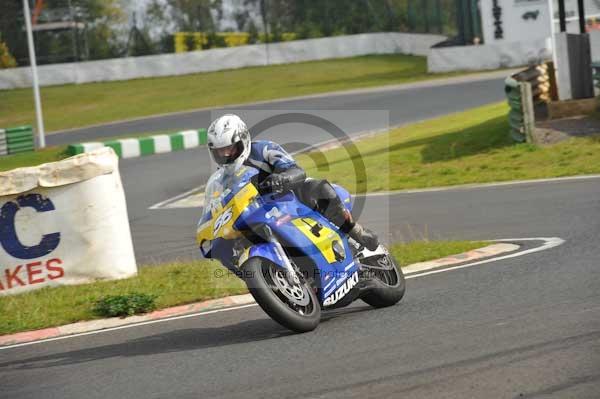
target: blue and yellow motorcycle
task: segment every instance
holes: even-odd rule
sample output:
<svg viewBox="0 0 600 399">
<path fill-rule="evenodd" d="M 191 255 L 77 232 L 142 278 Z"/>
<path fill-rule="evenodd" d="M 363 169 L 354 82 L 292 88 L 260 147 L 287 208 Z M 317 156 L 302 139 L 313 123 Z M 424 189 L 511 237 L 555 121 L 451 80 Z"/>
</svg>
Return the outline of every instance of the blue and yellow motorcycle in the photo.
<svg viewBox="0 0 600 399">
<path fill-rule="evenodd" d="M 208 184 L 204 212 L 198 226 L 197 237 L 202 256 L 218 260 L 233 273 L 244 280 L 257 303 L 274 320 L 288 329 L 298 332 L 306 332 L 315 329 L 320 321 L 321 311 L 346 306 L 359 298 L 375 308 L 392 306 L 402 299 L 405 291 L 405 279 L 394 258 L 382 244 L 376 251 L 369 251 L 343 233 L 319 213 L 302 204 L 292 192 L 260 195 L 257 185 L 258 170 L 251 167 L 243 167 L 233 175 L 227 175 L 218 171 Z M 334 186 L 349 211 L 353 208 L 350 194 L 340 186 Z"/>
</svg>

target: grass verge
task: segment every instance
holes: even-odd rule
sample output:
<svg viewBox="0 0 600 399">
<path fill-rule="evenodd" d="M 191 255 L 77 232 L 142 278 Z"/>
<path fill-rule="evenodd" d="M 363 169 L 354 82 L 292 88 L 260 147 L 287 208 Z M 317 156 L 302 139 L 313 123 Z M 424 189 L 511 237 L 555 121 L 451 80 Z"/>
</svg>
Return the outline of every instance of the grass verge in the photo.
<svg viewBox="0 0 600 399">
<path fill-rule="evenodd" d="M 600 173 L 600 136 L 574 138 L 551 146 L 540 147 L 528 144 L 517 144 L 510 139 L 507 116 L 508 106 L 503 103 L 498 103 L 396 129 L 384 134 L 378 135 L 376 140 L 368 139 L 358 142 L 357 147 L 366 167 L 367 181 L 357 181 L 355 174 L 347 172 L 354 169 L 352 161 L 344 147 L 331 150 L 320 154 L 304 154 L 297 159 L 307 170 L 307 175 L 327 178 L 355 192 L 357 187 L 366 186 L 367 192 L 443 186 L 463 184 L 557 177 Z"/>
<path fill-rule="evenodd" d="M 235 104 L 348 89 L 404 83 L 458 74 L 428 74 L 425 57 L 401 55 L 381 55 L 249 68 L 180 76 L 62 86 L 42 87 L 41 93 L 47 131 L 52 131 L 114 121 L 118 120 L 207 107 Z M 0 106 L 0 128 L 28 124 L 35 120 L 33 101 L 30 89 L 1 91 L 2 100 Z"/>
<path fill-rule="evenodd" d="M 44 163 L 60 161 L 71 156 L 67 152 L 67 146 L 56 146 L 30 152 L 10 155 L 2 156 L 0 158 L 0 172 L 23 167 L 36 166 Z"/>
<path fill-rule="evenodd" d="M 203 261 L 167 264 L 153 267 L 141 267 L 137 277 L 122 280 L 98 282 L 81 285 L 47 288 L 15 296 L 0 297 L 0 335 L 38 329 L 98 318 L 93 311 L 94 303 L 105 296 L 132 293 L 156 295 L 156 308 L 162 308 L 247 292 L 245 284 L 236 277 L 229 274 L 217 262 Z M 463 252 L 488 245 L 484 242 L 458 241 L 425 241 L 394 245 L 391 250 L 400 263 L 404 265 L 433 259 Z"/>
</svg>

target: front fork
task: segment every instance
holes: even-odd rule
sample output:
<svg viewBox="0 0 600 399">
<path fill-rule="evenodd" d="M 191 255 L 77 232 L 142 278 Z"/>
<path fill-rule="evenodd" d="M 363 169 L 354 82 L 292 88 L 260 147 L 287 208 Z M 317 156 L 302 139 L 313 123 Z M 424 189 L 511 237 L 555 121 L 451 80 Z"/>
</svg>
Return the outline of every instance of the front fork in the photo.
<svg viewBox="0 0 600 399">
<path fill-rule="evenodd" d="M 283 248 L 279 242 L 273 236 L 273 239 L 269 241 L 274 247 L 278 254 L 281 258 L 286 271 L 285 275 L 288 281 L 292 286 L 300 284 L 300 280 L 295 270 Z"/>
<path fill-rule="evenodd" d="M 263 225 L 255 231 L 266 243 L 270 245 L 277 259 L 275 259 L 270 255 L 266 257 L 271 259 L 275 264 L 279 264 L 285 271 L 286 278 L 291 285 L 299 285 L 301 281 L 296 270 L 290 260 L 287 254 L 280 243 L 277 239 L 268 225 Z M 237 258 L 238 256 L 238 268 L 240 265 L 239 254 L 245 250 L 241 248 L 234 248 L 234 253 Z M 258 244 L 259 246 L 266 244 Z"/>
</svg>

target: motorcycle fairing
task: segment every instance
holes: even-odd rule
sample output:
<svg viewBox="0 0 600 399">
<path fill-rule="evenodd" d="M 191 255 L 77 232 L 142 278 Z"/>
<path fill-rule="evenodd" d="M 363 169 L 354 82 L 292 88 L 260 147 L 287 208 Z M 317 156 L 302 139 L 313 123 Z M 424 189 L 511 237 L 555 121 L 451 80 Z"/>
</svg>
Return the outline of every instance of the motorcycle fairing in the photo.
<svg viewBox="0 0 600 399">
<path fill-rule="evenodd" d="M 284 269 L 286 268 L 284 261 L 279 254 L 274 243 L 259 243 L 245 249 L 245 250 L 239 259 L 239 265 L 243 265 L 248 259 L 255 257 L 259 257 L 267 259 L 276 265 Z"/>
<path fill-rule="evenodd" d="M 353 261 L 352 252 L 345 236 L 339 233 L 336 227 L 320 214 L 300 203 L 292 193 L 285 198 L 274 196 L 264 196 L 262 206 L 254 211 L 245 218 L 245 223 L 249 225 L 257 225 L 264 224 L 268 225 L 284 247 L 292 247 L 297 249 L 310 259 L 317 269 L 318 273 L 316 284 L 319 289 L 320 298 L 322 302 L 338 288 L 344 285 L 345 281 L 360 267 Z M 339 262 L 335 260 L 332 249 L 333 241 L 338 241 L 342 247 L 345 258 Z M 320 237 L 316 237 L 309 229 L 307 223 L 313 226 L 319 223 L 322 227 Z"/>
<path fill-rule="evenodd" d="M 253 168 L 244 167 L 233 176 L 229 177 L 229 181 L 209 194 L 212 198 L 207 198 L 206 208 L 197 232 L 197 239 L 203 254 L 219 260 L 229 269 L 236 269 L 232 262 L 234 238 L 242 237 L 240 231 L 254 226 L 267 225 L 283 246 L 296 248 L 311 259 L 318 272 L 315 283 L 318 289 L 321 303 L 336 292 L 358 269 L 345 235 L 339 233 L 338 229 L 319 213 L 305 206 L 291 192 L 283 195 L 265 195 L 261 197 L 251 180 L 258 172 Z M 258 256 L 271 260 L 277 265 L 284 267 L 279 255 L 273 243 L 259 243 L 248 248 L 241 256 L 247 259 Z M 350 194 L 340 186 L 336 188 L 346 207 L 351 208 Z M 332 246 L 337 241 L 341 247 L 344 257 L 338 261 Z M 207 240 L 211 249 L 205 252 L 203 245 Z M 319 226 L 313 231 L 315 224 Z"/>
</svg>

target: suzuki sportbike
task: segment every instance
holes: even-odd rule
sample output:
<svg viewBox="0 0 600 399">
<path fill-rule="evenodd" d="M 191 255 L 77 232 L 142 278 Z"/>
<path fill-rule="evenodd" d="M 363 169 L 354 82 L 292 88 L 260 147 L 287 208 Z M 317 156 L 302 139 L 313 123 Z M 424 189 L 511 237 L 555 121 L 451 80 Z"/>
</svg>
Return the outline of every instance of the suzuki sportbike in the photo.
<svg viewBox="0 0 600 399">
<path fill-rule="evenodd" d="M 278 194 L 260 194 L 257 182 L 258 170 L 251 167 L 243 167 L 234 174 L 220 176 L 209 185 L 203 215 L 198 224 L 197 240 L 203 256 L 219 260 L 230 271 L 245 281 L 251 294 L 262 309 L 274 320 L 288 329 L 298 332 L 306 332 L 315 329 L 319 323 L 322 311 L 346 306 L 359 299 L 376 308 L 392 306 L 402 299 L 405 291 L 405 278 L 394 258 L 382 244 L 375 252 L 368 250 L 342 232 L 318 212 L 302 204 L 292 191 Z M 345 188 L 333 185 L 348 210 L 352 211 L 352 198 Z"/>
</svg>

